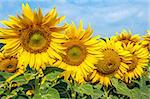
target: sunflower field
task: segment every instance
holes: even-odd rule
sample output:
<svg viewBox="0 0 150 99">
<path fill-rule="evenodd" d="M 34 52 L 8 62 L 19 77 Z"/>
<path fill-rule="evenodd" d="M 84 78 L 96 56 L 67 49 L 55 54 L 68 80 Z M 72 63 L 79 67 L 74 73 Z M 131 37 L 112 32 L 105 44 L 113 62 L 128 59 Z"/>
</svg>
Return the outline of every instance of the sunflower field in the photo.
<svg viewBox="0 0 150 99">
<path fill-rule="evenodd" d="M 64 23 L 63 25 L 59 25 L 65 18 L 65 16 L 58 16 L 58 13 L 56 12 L 56 8 L 51 9 L 50 11 L 43 15 L 41 8 L 32 10 L 27 2 L 26 4 L 22 4 L 22 10 L 21 15 L 17 14 L 16 16 L 10 16 L 8 20 L 1 21 L 4 26 L 0 28 L 0 41 L 1 45 L 0 54 L 0 99 L 150 99 L 150 66 L 149 62 L 150 42 L 150 31 L 147 30 L 147 34 L 140 36 L 137 34 L 132 35 L 131 31 L 125 30 L 109 38 L 102 38 L 98 35 L 93 37 L 93 31 L 89 25 L 85 30 L 81 20 L 77 26 L 74 22 L 70 23 Z"/>
</svg>

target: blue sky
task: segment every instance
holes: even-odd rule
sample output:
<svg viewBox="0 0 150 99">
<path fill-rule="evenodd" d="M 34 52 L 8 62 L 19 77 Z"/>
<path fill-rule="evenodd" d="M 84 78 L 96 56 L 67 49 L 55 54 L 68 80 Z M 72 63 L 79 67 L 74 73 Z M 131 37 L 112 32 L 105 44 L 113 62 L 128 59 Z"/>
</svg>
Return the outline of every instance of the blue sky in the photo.
<svg viewBox="0 0 150 99">
<path fill-rule="evenodd" d="M 133 34 L 137 34 L 144 35 L 146 32 L 146 30 L 150 29 L 150 0 L 0 0 L 0 20 L 7 19 L 8 19 L 9 15 L 16 15 L 16 13 L 20 13 L 21 11 L 21 4 L 24 3 L 28 2 L 32 9 L 40 7 L 43 11 L 44 13 L 48 12 L 51 8 L 56 7 L 57 11 L 58 11 L 59 15 L 65 15 L 66 17 L 65 21 L 63 22 L 67 22 L 71 23 L 71 21 L 73 21 L 78 25 L 80 20 L 82 20 L 84 24 L 84 28 L 86 28 L 88 24 L 90 24 L 94 31 L 94 35 L 98 35 L 99 34 L 103 37 L 109 37 L 115 34 L 115 32 L 119 32 L 123 29 L 132 30 Z M 1 27 L 3 25 L 1 24 L 0 24 Z"/>
</svg>

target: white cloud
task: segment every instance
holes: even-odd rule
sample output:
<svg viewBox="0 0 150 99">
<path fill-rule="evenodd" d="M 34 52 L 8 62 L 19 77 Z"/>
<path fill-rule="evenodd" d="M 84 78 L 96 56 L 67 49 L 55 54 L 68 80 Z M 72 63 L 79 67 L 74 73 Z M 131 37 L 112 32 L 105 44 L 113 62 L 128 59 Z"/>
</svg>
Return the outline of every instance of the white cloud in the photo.
<svg viewBox="0 0 150 99">
<path fill-rule="evenodd" d="M 76 21 L 74 22 L 78 22 L 81 18 L 85 23 L 86 24 L 91 23 L 95 25 L 103 26 L 109 23 L 114 23 L 125 20 L 128 18 L 135 16 L 141 17 L 142 18 L 146 18 L 143 16 L 146 16 L 141 6 L 137 5 L 122 4 L 116 5 L 105 6 L 101 4 L 98 4 L 94 6 L 89 6 L 91 5 L 84 6 L 76 5 L 68 3 L 64 3 L 66 4 L 56 4 L 57 9 L 60 15 L 66 15 L 66 19 Z M 44 13 L 46 10 L 46 12 L 50 10 L 49 8 L 45 8 Z"/>
<path fill-rule="evenodd" d="M 120 21 L 124 19 L 133 15 L 137 15 L 135 14 L 139 11 L 138 10 L 137 8 L 127 8 L 125 9 L 121 9 L 113 10 L 113 9 L 108 11 L 108 12 L 105 13 L 106 15 L 104 19 L 110 22 L 115 22 Z"/>
<path fill-rule="evenodd" d="M 102 23 L 100 24 L 101 26 L 108 23 L 113 23 L 118 22 L 132 16 L 136 15 L 138 13 L 139 9 L 138 7 L 130 6 L 124 6 L 122 5 L 118 6 L 111 6 L 107 7 L 109 6 L 90 7 L 85 10 L 89 10 L 84 13 L 83 11 L 83 14 L 81 14 L 83 18 L 87 20 L 92 22 L 93 23 Z"/>
</svg>

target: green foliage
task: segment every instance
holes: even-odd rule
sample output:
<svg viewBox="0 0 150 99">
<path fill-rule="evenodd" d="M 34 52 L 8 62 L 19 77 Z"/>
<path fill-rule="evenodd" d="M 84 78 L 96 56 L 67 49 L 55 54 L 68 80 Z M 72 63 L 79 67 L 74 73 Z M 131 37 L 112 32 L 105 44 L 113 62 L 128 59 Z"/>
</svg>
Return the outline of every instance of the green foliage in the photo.
<svg viewBox="0 0 150 99">
<path fill-rule="evenodd" d="M 91 95 L 95 94 L 94 93 L 92 85 L 88 84 L 83 84 L 85 85 L 76 86 L 78 85 L 74 86 L 73 87 L 74 91 L 75 91 L 83 95 L 84 94 Z"/>
<path fill-rule="evenodd" d="M 50 87 L 44 90 L 39 90 L 39 92 L 34 95 L 33 99 L 59 99 L 60 97 L 60 96 L 57 90 L 53 88 Z"/>
<path fill-rule="evenodd" d="M 125 95 L 131 97 L 132 97 L 132 95 L 129 88 L 125 85 L 127 84 L 121 82 L 121 83 L 117 81 L 119 80 L 116 79 L 112 79 L 112 85 L 116 88 L 116 92 L 119 94 Z"/>
<path fill-rule="evenodd" d="M 37 73 L 33 71 L 28 71 L 12 80 L 11 82 L 7 83 L 5 81 L 7 78 L 13 75 L 13 73 L 0 72 L 0 98 L 3 99 L 9 98 L 14 99 L 61 99 L 59 98 L 68 99 L 129 99 L 127 98 L 134 99 L 149 99 L 150 88 L 149 84 L 146 84 L 146 81 L 149 81 L 148 76 L 141 77 L 141 78 L 137 80 L 133 80 L 131 84 L 130 85 L 118 80 L 118 79 L 113 78 L 112 81 L 112 86 L 106 87 L 103 86 L 99 84 L 94 84 L 94 85 L 89 83 L 81 85 L 79 85 L 76 83 L 72 83 L 66 82 L 61 78 L 59 78 L 59 76 L 62 72 L 62 70 L 55 68 L 47 68 L 44 72 L 44 77 L 38 77 L 38 73 Z"/>
<path fill-rule="evenodd" d="M 150 98 L 149 94 L 150 92 L 150 88 L 146 85 L 146 81 L 147 81 L 149 80 L 145 77 L 140 77 L 142 78 L 138 81 L 133 81 L 132 83 L 133 85 L 137 85 L 137 87 L 131 88 L 133 89 L 128 88 L 126 84 L 122 82 L 118 82 L 118 80 L 116 79 L 112 79 L 112 83 L 116 90 L 116 93 L 119 94 L 129 97 L 131 99 L 149 99 Z"/>
</svg>

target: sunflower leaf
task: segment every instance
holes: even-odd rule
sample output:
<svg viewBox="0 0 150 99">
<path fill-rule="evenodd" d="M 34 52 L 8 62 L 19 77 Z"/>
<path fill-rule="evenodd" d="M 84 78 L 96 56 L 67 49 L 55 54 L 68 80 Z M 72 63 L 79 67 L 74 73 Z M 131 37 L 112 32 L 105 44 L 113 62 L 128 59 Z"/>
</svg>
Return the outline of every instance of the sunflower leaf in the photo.
<svg viewBox="0 0 150 99">
<path fill-rule="evenodd" d="M 17 82 L 23 84 L 27 83 L 25 77 L 22 75 L 21 75 L 17 77 L 12 80 L 13 82 Z"/>
<path fill-rule="evenodd" d="M 93 93 L 93 99 L 97 99 L 101 97 L 104 93 L 101 89 L 97 88 L 92 90 L 94 91 L 94 95 Z"/>
<path fill-rule="evenodd" d="M 56 71 L 54 71 L 46 75 L 46 79 L 52 81 L 56 79 L 57 79 L 58 75 L 62 72 Z"/>
<path fill-rule="evenodd" d="M 49 87 L 49 88 L 44 90 L 40 90 L 40 92 L 39 93 L 34 95 L 33 99 L 60 99 L 60 96 L 57 90 L 53 88 Z"/>
<path fill-rule="evenodd" d="M 132 99 L 133 99 L 133 97 L 130 91 L 130 89 L 126 86 L 127 85 L 121 82 L 120 84 L 117 79 L 112 79 L 112 84 L 116 89 L 117 94 L 121 94 L 129 97 Z"/>
<path fill-rule="evenodd" d="M 146 89 L 146 92 L 144 92 L 138 88 L 134 88 L 134 90 L 133 88 L 131 92 L 133 96 L 133 97 L 137 99 L 150 99 L 149 92 L 150 94 L 150 90 Z"/>
<path fill-rule="evenodd" d="M 150 89 L 146 84 L 147 79 L 148 81 L 147 77 L 141 77 L 139 82 L 136 84 L 138 84 L 140 88 L 136 88 L 132 89 L 131 94 L 132 92 L 133 97 L 139 99 L 150 99 L 149 92 L 150 94 Z M 135 80 L 134 82 L 136 82 Z"/>
<path fill-rule="evenodd" d="M 0 89 L 0 95 L 4 93 L 5 90 L 1 88 Z"/>
<path fill-rule="evenodd" d="M 103 85 L 98 84 L 96 85 L 94 85 L 93 88 L 94 93 L 93 96 L 94 99 L 99 99 L 97 98 L 103 97 L 101 96 L 105 93 L 101 90 L 102 86 Z"/>
<path fill-rule="evenodd" d="M 113 95 L 108 96 L 111 98 L 109 99 L 118 99 L 118 97 Z M 120 98 L 119 97 L 119 99 L 120 99 Z"/>
<path fill-rule="evenodd" d="M 93 97 L 94 93 L 92 85 L 88 84 L 84 84 L 79 86 L 74 86 L 74 90 L 79 93 L 82 94 L 92 95 Z"/>
<path fill-rule="evenodd" d="M 2 72 L 0 72 L 0 75 L 6 79 L 13 75 L 14 73 Z"/>
</svg>

